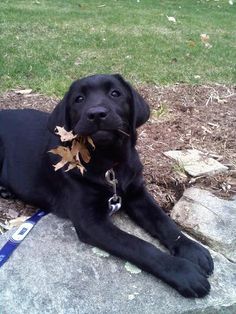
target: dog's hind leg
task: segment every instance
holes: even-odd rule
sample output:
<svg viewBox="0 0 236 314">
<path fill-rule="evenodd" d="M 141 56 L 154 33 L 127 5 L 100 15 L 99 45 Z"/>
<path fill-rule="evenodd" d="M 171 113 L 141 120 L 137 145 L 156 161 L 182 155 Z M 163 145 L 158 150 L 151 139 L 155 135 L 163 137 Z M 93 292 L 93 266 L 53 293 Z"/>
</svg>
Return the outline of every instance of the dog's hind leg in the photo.
<svg viewBox="0 0 236 314">
<path fill-rule="evenodd" d="M 3 165 L 4 155 L 4 151 L 3 144 L 1 138 L 0 139 L 0 181 L 1 179 L 1 174 Z"/>
<path fill-rule="evenodd" d="M 0 186 L 0 197 L 6 199 L 15 199 L 14 193 L 13 195 L 9 190 L 2 186 Z"/>
</svg>

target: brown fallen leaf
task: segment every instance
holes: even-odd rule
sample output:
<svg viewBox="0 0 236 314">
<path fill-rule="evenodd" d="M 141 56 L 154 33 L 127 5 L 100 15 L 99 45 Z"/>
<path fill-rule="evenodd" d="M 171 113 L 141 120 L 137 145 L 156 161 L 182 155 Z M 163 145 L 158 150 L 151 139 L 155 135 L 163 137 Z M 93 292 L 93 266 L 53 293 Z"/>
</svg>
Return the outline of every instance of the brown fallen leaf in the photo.
<svg viewBox="0 0 236 314">
<path fill-rule="evenodd" d="M 176 23 L 176 21 L 175 17 L 169 16 L 167 16 L 167 19 L 171 22 Z"/>
<path fill-rule="evenodd" d="M 74 163 L 74 159 L 70 149 L 68 147 L 58 146 L 59 147 L 50 150 L 49 152 L 59 156 L 62 157 L 61 161 L 56 164 L 57 165 L 53 165 L 56 171 L 60 169 L 68 163 Z"/>
<path fill-rule="evenodd" d="M 95 149 L 95 146 L 91 137 L 87 137 L 87 138 L 88 143 L 93 147 L 91 148 Z"/>
<path fill-rule="evenodd" d="M 188 42 L 188 46 L 191 47 L 191 48 L 196 46 L 196 42 L 193 40 L 189 40 Z"/>
<path fill-rule="evenodd" d="M 74 135 L 72 131 L 67 131 L 62 127 L 56 126 L 55 130 L 55 134 L 59 136 L 60 136 L 60 140 L 63 142 L 71 141 L 77 137 L 77 135 Z"/>
<path fill-rule="evenodd" d="M 17 94 L 24 95 L 30 94 L 32 91 L 32 89 L 26 89 L 22 90 L 17 90 L 13 91 Z"/>
<path fill-rule="evenodd" d="M 56 171 L 62 168 L 67 164 L 69 164 L 67 169 L 65 170 L 66 172 L 73 169 L 77 167 L 81 171 L 82 175 L 84 171 L 84 166 L 83 166 L 78 158 L 78 151 L 77 149 L 72 152 L 72 151 L 70 148 L 61 146 L 58 146 L 58 147 L 49 151 L 50 152 L 56 155 L 58 155 L 63 158 L 56 164 L 52 166 L 54 166 L 54 170 Z"/>
<path fill-rule="evenodd" d="M 56 154 L 60 156 L 64 159 L 68 161 L 66 162 L 73 161 L 73 157 L 71 153 L 71 150 L 67 147 L 61 146 L 59 146 L 55 148 L 50 150 L 49 152 L 54 153 L 52 154 Z"/>
<path fill-rule="evenodd" d="M 91 158 L 90 154 L 88 150 L 84 144 L 79 143 L 78 148 L 79 148 L 78 152 L 82 159 L 85 163 L 89 163 Z"/>
<path fill-rule="evenodd" d="M 209 40 L 209 35 L 208 35 L 204 33 L 200 35 L 200 38 L 203 43 L 206 42 L 210 41 Z"/>
<path fill-rule="evenodd" d="M 8 226 L 7 224 L 9 230 L 13 228 L 14 227 L 18 227 L 30 217 L 28 216 L 21 216 L 14 219 L 12 219 L 8 222 Z"/>
<path fill-rule="evenodd" d="M 93 149 L 95 149 L 95 145 L 90 137 L 86 137 L 78 136 L 74 135 L 72 131 L 67 131 L 62 127 L 56 126 L 55 132 L 60 138 L 61 142 L 71 142 L 70 147 L 59 146 L 55 148 L 50 150 L 49 152 L 60 156 L 61 160 L 57 164 L 53 165 L 55 171 L 59 170 L 68 164 L 68 166 L 65 172 L 69 171 L 75 168 L 79 169 L 83 176 L 84 171 L 86 170 L 81 161 L 80 158 L 86 163 L 89 163 L 91 159 L 90 153 L 87 147 L 91 145 Z"/>
<path fill-rule="evenodd" d="M 203 34 L 200 35 L 201 42 L 203 43 L 206 48 L 212 48 L 212 46 L 209 42 L 209 37 L 210 39 L 209 35 L 203 33 Z"/>
</svg>

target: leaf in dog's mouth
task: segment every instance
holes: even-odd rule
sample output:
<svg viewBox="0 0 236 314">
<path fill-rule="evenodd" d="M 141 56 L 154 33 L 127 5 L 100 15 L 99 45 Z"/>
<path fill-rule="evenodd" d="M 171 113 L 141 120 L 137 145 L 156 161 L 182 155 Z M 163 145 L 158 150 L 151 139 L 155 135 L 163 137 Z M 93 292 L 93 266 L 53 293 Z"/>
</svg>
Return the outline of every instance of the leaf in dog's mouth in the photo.
<svg viewBox="0 0 236 314">
<path fill-rule="evenodd" d="M 55 134 L 59 136 L 62 143 L 63 142 L 71 141 L 77 137 L 77 135 L 74 135 L 72 131 L 67 131 L 62 127 L 56 126 L 55 130 Z"/>
<path fill-rule="evenodd" d="M 89 163 L 91 158 L 90 153 L 87 147 L 91 145 L 94 150 L 95 146 L 91 138 L 92 137 L 87 137 L 74 135 L 72 131 L 67 131 L 62 127 L 57 126 L 54 133 L 60 137 L 61 142 L 71 142 L 70 147 L 59 146 L 55 148 L 50 150 L 49 152 L 60 156 L 61 160 L 57 164 L 53 165 L 55 171 L 59 170 L 67 164 L 68 166 L 66 172 L 75 168 L 79 169 L 82 175 L 86 169 L 81 162 L 81 158 L 85 163 Z"/>
</svg>

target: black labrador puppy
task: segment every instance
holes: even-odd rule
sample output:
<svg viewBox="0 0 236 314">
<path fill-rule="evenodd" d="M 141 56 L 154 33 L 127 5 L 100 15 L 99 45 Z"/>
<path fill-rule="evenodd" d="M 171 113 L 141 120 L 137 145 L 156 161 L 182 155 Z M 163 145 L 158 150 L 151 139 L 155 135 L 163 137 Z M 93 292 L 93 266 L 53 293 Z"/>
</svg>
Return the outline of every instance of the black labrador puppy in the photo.
<svg viewBox="0 0 236 314">
<path fill-rule="evenodd" d="M 135 147 L 137 135 L 135 130 L 149 119 L 149 107 L 142 97 L 119 75 L 94 75 L 75 81 L 51 114 L 35 110 L 4 110 L 0 112 L 0 185 L 20 199 L 43 209 L 71 219 L 80 240 L 105 250 L 132 263 L 166 282 L 185 297 L 203 297 L 209 293 L 210 287 L 207 277 L 213 270 L 213 261 L 208 251 L 202 246 L 186 237 L 158 205 L 146 190 L 142 173 L 142 165 Z M 56 126 L 63 126 L 68 131 L 73 130 L 74 134 L 91 137 L 96 147 L 90 150 L 91 160 L 86 166 L 86 171 L 83 176 L 77 168 L 65 173 L 64 168 L 55 172 L 53 166 L 58 160 L 56 156 L 47 152 L 60 144 L 59 139 L 54 132 Z M 119 229 L 111 222 L 110 213 L 115 209 L 119 209 L 120 204 L 122 209 L 138 224 L 167 247 L 171 255 L 164 253 L 151 244 Z M 114 170 L 110 175 L 110 181 L 117 180 L 117 195 L 122 199 L 122 203 L 113 197 L 113 188 L 104 177 L 108 170 Z M 114 203 L 109 207 L 108 202 L 109 198 Z"/>
</svg>

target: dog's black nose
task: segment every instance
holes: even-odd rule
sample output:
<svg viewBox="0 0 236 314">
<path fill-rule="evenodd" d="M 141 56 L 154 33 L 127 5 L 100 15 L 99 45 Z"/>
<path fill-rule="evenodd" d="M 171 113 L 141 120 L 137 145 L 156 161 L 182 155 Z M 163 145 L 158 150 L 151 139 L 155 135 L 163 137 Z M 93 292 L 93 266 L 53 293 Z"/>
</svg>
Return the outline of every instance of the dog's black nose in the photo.
<svg viewBox="0 0 236 314">
<path fill-rule="evenodd" d="M 98 107 L 93 107 L 88 110 L 87 113 L 87 119 L 92 122 L 98 121 L 101 120 L 105 120 L 108 114 L 108 109 L 104 107 L 100 106 L 96 106 Z"/>
</svg>

